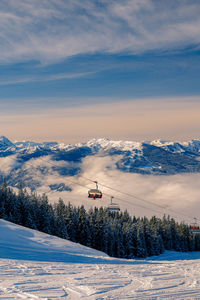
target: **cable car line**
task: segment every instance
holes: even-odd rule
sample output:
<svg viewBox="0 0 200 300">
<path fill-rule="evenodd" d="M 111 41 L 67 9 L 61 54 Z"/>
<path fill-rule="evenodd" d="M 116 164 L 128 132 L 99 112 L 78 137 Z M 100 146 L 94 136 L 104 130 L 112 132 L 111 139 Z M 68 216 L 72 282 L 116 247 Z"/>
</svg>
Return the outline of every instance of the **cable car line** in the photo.
<svg viewBox="0 0 200 300">
<path fill-rule="evenodd" d="M 170 211 L 176 214 L 178 214 L 189 219 L 192 219 L 192 217 L 190 217 L 187 215 L 183 213 L 177 212 L 169 208 L 167 208 L 167 206 L 160 205 L 152 202 L 148 200 L 142 198 L 126 192 L 124 192 L 115 188 L 113 188 L 101 183 L 98 184 L 101 185 L 101 186 L 112 190 L 136 199 L 143 202 L 151 204 L 158 207 L 158 208 L 162 208 Z M 128 203 L 131 204 L 132 202 L 125 200 L 121 198 L 115 196 L 115 198 L 119 200 L 123 200 L 123 201 Z M 95 182 L 94 181 L 84 176 L 80 175 L 78 176 L 86 179 L 91 182 Z M 152 209 L 150 210 L 161 213 L 160 211 L 150 208 Z M 146 208 L 148 208 L 141 205 L 137 205 L 139 207 Z M 109 194 L 106 194 L 104 191 L 104 195 L 108 195 L 109 197 Z M 198 219 L 199 220 L 200 222 L 200 219 Z"/>
<path fill-rule="evenodd" d="M 115 199 L 117 199 L 121 201 L 125 202 L 135 207 L 135 206 L 138 207 L 146 209 L 151 209 L 149 210 L 159 213 L 163 213 L 160 211 L 156 210 L 152 208 L 148 208 L 142 205 L 138 204 L 136 204 L 125 199 L 121 198 L 115 196 Z M 65 179 L 69 182 L 73 184 L 78 185 L 87 189 L 88 191 L 88 187 L 84 185 L 77 182 L 75 182 L 69 179 Z M 30 163 L 27 163 L 26 161 L 26 165 L 29 165 L 37 170 L 38 170 L 38 168 Z M 113 195 L 106 193 L 103 194 L 107 196 L 110 197 Z M 48 191 L 50 192 L 45 192 L 46 194 L 51 193 L 57 192 L 55 191 Z M 54 175 L 54 176 L 59 178 L 60 180 L 60 176 L 55 174 Z M 42 161 L 47 162 L 47 161 L 41 159 Z M 92 180 L 90 181 L 95 182 L 97 181 L 93 181 Z"/>
<path fill-rule="evenodd" d="M 118 190 L 119 189 L 112 188 L 106 185 L 100 183 L 100 185 L 104 187 L 112 190 L 116 192 L 119 192 L 120 193 L 136 199 L 143 202 L 151 204 L 157 206 L 161 208 L 166 208 L 166 206 L 160 205 L 150 201 L 134 195 L 133 194 L 129 194 L 129 193 Z"/>
<path fill-rule="evenodd" d="M 117 199 L 121 201 L 125 202 L 134 206 L 142 208 L 147 209 L 147 207 L 144 206 L 139 204 L 136 204 L 125 199 L 120 198 L 115 196 L 115 199 Z M 69 179 L 65 179 L 69 182 L 73 184 L 78 185 L 87 189 L 88 191 L 88 187 L 84 185 L 77 182 L 75 182 Z M 159 213 L 163 213 L 160 211 L 156 210 L 152 208 L 148 208 L 149 209 L 153 211 Z M 39 170 L 35 166 L 29 163 L 25 163 L 33 167 L 37 170 Z M 104 196 L 105 195 L 109 197 L 113 196 L 112 195 L 104 192 Z M 60 180 L 60 176 L 55 174 L 54 175 L 54 176 L 59 178 Z M 54 193 L 54 191 L 48 191 L 50 192 L 46 192 L 49 193 Z M 47 162 L 45 161 L 41 159 L 42 161 Z M 93 182 L 95 181 L 90 180 Z"/>
<path fill-rule="evenodd" d="M 147 203 L 159 207 L 157 208 L 165 209 L 172 212 L 173 213 L 181 216 L 190 220 L 190 219 L 194 219 L 193 218 L 183 213 L 181 213 L 166 207 L 152 202 L 148 200 L 146 200 L 140 197 L 138 197 L 132 194 L 124 192 L 114 188 L 108 186 L 100 183 L 98 181 L 99 185 L 100 185 L 116 192 L 118 192 L 122 194 L 127 195 L 130 197 L 134 198 L 145 203 Z M 157 210 L 154 208 L 148 208 L 142 205 L 131 202 L 126 199 L 124 199 L 115 196 L 115 199 L 125 202 L 131 205 L 146 209 L 149 209 L 157 213 L 162 213 L 161 211 Z M 96 184 L 98 182 L 81 175 L 78 176 Z M 41 158 L 38 159 L 42 159 L 41 160 L 48 163 L 56 167 L 58 167 L 58 166 L 48 161 L 46 161 Z M 104 195 L 106 195 L 110 197 L 113 195 L 109 194 L 108 194 L 104 192 Z M 82 186 L 81 184 L 73 182 L 74 184 L 78 184 Z M 83 187 L 87 188 L 86 186 Z M 200 222 L 200 219 L 199 220 Z"/>
<path fill-rule="evenodd" d="M 188 219 L 193 219 L 193 217 L 191 217 L 183 213 L 178 212 L 166 207 L 152 202 L 136 196 L 129 193 L 123 192 L 114 188 L 107 186 L 103 184 L 99 183 L 99 185 L 103 186 L 112 190 L 116 192 L 120 192 L 122 194 L 127 195 L 145 203 L 148 203 L 152 205 L 157 206 L 160 210 L 160 208 L 165 209 L 172 212 L 173 213 L 181 216 Z M 150 210 L 158 213 L 162 213 L 161 211 L 157 210 L 154 208 L 149 208 L 142 205 L 131 202 L 126 199 L 124 199 L 115 196 L 115 199 L 125 202 L 131 205 L 146 209 L 150 209 Z M 36 159 L 39 159 L 44 162 L 49 164 L 55 167 L 59 167 L 59 166 L 51 162 L 43 160 L 43 159 L 39 157 Z M 88 189 L 86 186 L 81 184 L 77 182 L 73 182 L 73 181 L 66 179 L 73 184 L 76 184 L 85 188 Z M 95 183 L 98 182 L 81 175 L 78 176 L 86 179 L 91 182 Z M 113 195 L 109 194 L 108 194 L 104 192 L 104 195 L 106 195 L 110 197 Z M 60 178 L 59 175 L 58 177 Z M 199 220 L 200 222 L 200 219 L 198 219 Z"/>
<path fill-rule="evenodd" d="M 139 207 L 145 209 L 147 209 L 147 207 L 144 206 L 139 204 L 136 204 L 125 199 L 120 198 L 115 196 L 115 199 L 117 199 L 121 201 L 125 202 L 135 207 Z M 88 191 L 88 187 L 80 183 L 72 181 L 73 180 L 67 179 L 66 178 L 67 182 L 69 182 L 73 184 L 78 185 L 87 189 Z M 28 162 L 26 162 L 26 165 L 28 165 L 36 169 L 37 171 L 38 169 L 38 168 L 32 164 Z M 36 158 L 42 160 L 43 162 L 48 163 L 54 166 L 59 167 L 54 164 L 50 162 L 44 160 L 40 158 Z M 149 209 L 152 211 L 153 211 L 157 213 L 163 213 L 160 211 L 156 210 L 152 208 L 148 208 Z M 109 197 L 113 196 L 112 195 L 104 192 L 104 196 L 105 195 Z M 50 192 L 45 192 L 46 194 L 51 193 L 57 192 L 55 191 L 48 191 Z M 55 174 L 54 175 L 54 176 L 59 178 L 60 180 L 60 176 Z M 95 181 L 91 180 L 89 181 L 93 182 Z M 14 159 L 13 157 L 12 159 Z M 110 189 L 112 189 L 111 187 Z"/>
<path fill-rule="evenodd" d="M 177 212 L 165 206 L 154 203 L 150 201 L 134 195 L 129 193 L 124 192 L 114 188 L 108 186 L 104 184 L 102 184 L 98 182 L 102 187 L 105 187 L 116 192 L 123 194 L 136 199 L 145 203 L 147 203 L 155 206 L 159 208 L 165 209 L 172 212 L 172 213 L 177 214 L 185 218 L 186 217 L 187 219 L 191 219 L 193 218 L 183 213 Z M 124 199 L 115 196 L 115 199 L 125 202 L 134 206 L 136 206 L 142 208 L 147 209 L 147 207 L 131 202 L 126 199 Z M 96 184 L 97 181 L 90 179 L 81 175 L 78 176 Z M 54 164 L 48 161 L 42 160 L 44 159 L 39 158 L 39 159 L 52 165 L 57 167 L 59 167 Z M 162 212 L 152 208 L 148 208 L 151 210 L 157 213 L 162 213 Z M 111 194 L 108 194 L 104 192 L 104 195 L 111 196 Z"/>
<path fill-rule="evenodd" d="M 188 219 L 193 219 L 193 218 L 187 215 L 176 211 L 169 208 L 166 208 L 166 205 L 165 207 L 152 202 L 136 196 L 116 189 L 105 185 L 103 184 L 99 184 L 116 192 L 120 192 L 122 194 L 127 195 L 134 198 L 144 202 L 147 203 L 157 206 L 159 208 L 163 208 L 168 210 L 174 213 L 185 217 Z M 119 197 L 116 197 L 114 198 L 127 203 L 128 203 L 131 205 L 146 209 L 151 209 L 149 210 L 159 213 L 163 213 L 160 211 L 156 210 L 152 208 L 149 208 L 139 204 L 136 204 L 125 199 L 123 199 Z M 67 179 L 67 181 L 73 184 L 75 184 L 85 188 L 88 190 L 88 187 L 80 183 L 76 182 L 75 182 L 69 179 Z M 35 158 L 38 159 L 53 166 L 58 167 L 60 167 L 48 161 L 46 161 L 39 157 Z M 97 183 L 97 181 L 92 180 L 81 175 L 78 176 L 88 180 L 89 181 L 95 183 Z M 39 169 L 27 161 L 25 165 L 29 165 L 37 170 Z M 110 197 L 113 195 L 105 193 L 103 194 L 106 195 Z M 54 176 L 58 177 L 60 180 L 60 176 L 54 174 Z M 46 192 L 48 193 L 52 192 L 53 193 L 55 191 L 49 191 L 51 192 Z M 14 160 L 16 158 L 9 157 Z M 200 222 L 200 219 L 198 219 L 199 220 Z M 20 153 L 19 151 L 18 153 Z"/>
<path fill-rule="evenodd" d="M 143 202 L 148 203 L 152 205 L 154 205 L 160 208 L 166 208 L 166 206 L 160 205 L 148 200 L 142 198 L 126 192 L 121 191 L 117 189 L 113 188 L 101 183 L 100 184 L 98 180 L 98 183 L 98 184 L 102 186 L 103 187 L 107 188 L 116 192 L 118 192 L 125 195 L 136 199 Z M 97 181 L 95 181 L 86 177 L 83 176 L 79 174 L 79 177 L 83 178 L 91 182 L 96 183 L 97 183 Z M 56 167 L 59 167 L 54 164 L 48 161 L 43 160 L 42 158 L 38 158 L 38 159 L 42 159 L 41 160 L 50 164 Z"/>
</svg>

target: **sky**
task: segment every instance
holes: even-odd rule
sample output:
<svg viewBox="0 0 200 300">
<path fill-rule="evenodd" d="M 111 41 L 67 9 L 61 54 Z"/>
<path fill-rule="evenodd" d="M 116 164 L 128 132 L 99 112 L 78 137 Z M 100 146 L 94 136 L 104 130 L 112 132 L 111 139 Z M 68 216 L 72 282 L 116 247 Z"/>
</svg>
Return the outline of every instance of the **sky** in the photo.
<svg viewBox="0 0 200 300">
<path fill-rule="evenodd" d="M 134 140 L 138 141 L 155 139 L 184 140 L 199 138 L 200 126 L 200 59 L 200 0 L 84 0 L 33 0 L 1 0 L 0 5 L 0 135 L 4 135 L 13 140 L 55 141 L 67 143 L 81 142 L 94 138 L 104 137 L 117 140 Z"/>
</svg>

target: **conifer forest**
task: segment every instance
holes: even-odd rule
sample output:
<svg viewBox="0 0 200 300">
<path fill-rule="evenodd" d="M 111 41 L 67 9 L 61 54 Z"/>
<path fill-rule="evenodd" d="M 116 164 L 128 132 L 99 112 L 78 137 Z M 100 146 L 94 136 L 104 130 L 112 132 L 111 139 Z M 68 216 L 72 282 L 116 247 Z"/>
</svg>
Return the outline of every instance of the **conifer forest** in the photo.
<svg viewBox="0 0 200 300">
<path fill-rule="evenodd" d="M 17 194 L 12 189 L 8 187 L 4 181 L 0 188 L 0 218 L 10 221 L 17 224 L 65 239 L 102 251 L 113 257 L 132 259 L 133 258 L 144 258 L 148 256 L 158 255 L 162 253 L 166 250 L 187 251 L 193 251 L 200 250 L 200 236 L 191 232 L 188 225 L 176 222 L 173 218 L 164 215 L 162 219 L 158 218 L 154 216 L 149 219 L 145 217 L 138 218 L 129 215 L 128 211 L 120 212 L 111 212 L 106 208 L 91 208 L 87 212 L 84 206 L 78 207 L 74 207 L 69 203 L 66 205 L 62 199 L 53 205 L 48 202 L 48 197 L 44 194 L 41 196 L 34 193 L 29 193 L 20 186 Z"/>
</svg>

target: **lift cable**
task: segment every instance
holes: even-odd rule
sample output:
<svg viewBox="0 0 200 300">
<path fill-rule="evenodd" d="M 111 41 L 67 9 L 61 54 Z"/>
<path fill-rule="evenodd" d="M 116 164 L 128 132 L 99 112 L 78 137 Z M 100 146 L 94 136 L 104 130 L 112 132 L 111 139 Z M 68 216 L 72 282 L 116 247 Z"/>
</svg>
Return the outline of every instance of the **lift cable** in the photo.
<svg viewBox="0 0 200 300">
<path fill-rule="evenodd" d="M 122 194 L 127 195 L 130 197 L 134 198 L 145 203 L 147 203 L 156 206 L 160 209 L 166 209 L 178 215 L 180 215 L 185 217 L 188 219 L 192 219 L 194 218 L 187 215 L 176 211 L 166 207 L 167 206 L 162 206 L 160 205 L 136 196 L 132 194 L 121 191 L 103 184 L 99 183 L 99 185 L 100 185 L 114 191 L 114 192 L 118 192 Z M 125 199 L 118 197 L 115 196 L 115 199 L 125 202 L 131 205 L 146 209 L 150 209 L 150 210 L 158 213 L 162 213 L 162 212 L 153 208 L 149 208 L 139 204 L 136 204 Z M 87 189 L 88 191 L 88 187 L 80 183 L 67 179 L 67 181 L 73 184 L 78 185 Z M 40 156 L 36 158 L 57 168 L 59 167 L 59 166 L 51 162 L 43 160 Z M 97 181 L 92 180 L 81 175 L 78 176 L 88 180 L 89 181 L 94 183 Z M 28 162 L 25 163 L 28 165 L 29 165 L 37 170 L 39 169 L 32 164 Z M 113 195 L 104 192 L 103 194 L 110 197 Z M 60 176 L 55 174 L 53 175 L 59 178 L 60 178 Z M 52 193 L 55 191 L 50 191 L 46 193 Z M 22 154 L 19 152 L 18 152 L 18 153 Z M 200 219 L 197 220 L 200 221 Z M 15 158 L 10 158 L 13 159 Z"/>
<path fill-rule="evenodd" d="M 142 208 L 147 209 L 147 207 L 144 206 L 139 204 L 136 204 L 132 202 L 125 199 L 119 198 L 120 197 L 115 197 L 115 199 L 117 199 L 127 203 L 135 207 L 135 206 L 138 207 Z M 66 181 L 76 185 L 78 185 L 88 190 L 88 187 L 82 184 L 71 180 L 67 178 Z M 27 162 L 26 161 L 26 165 L 28 165 L 32 167 L 38 171 L 38 168 L 32 164 Z M 157 213 L 163 213 L 160 211 L 156 210 L 152 208 L 148 208 L 149 209 L 152 211 L 156 212 Z M 44 162 L 46 162 L 57 167 L 56 165 L 46 161 L 40 158 L 36 158 L 42 160 Z M 51 193 L 51 194 L 56 192 L 58 191 L 48 191 L 50 192 L 45 192 L 45 194 L 47 194 Z M 105 195 L 109 197 L 113 196 L 112 195 L 107 193 L 102 193 Z M 59 178 L 60 180 L 60 176 L 55 174 L 54 175 L 54 176 Z M 94 181 L 90 180 L 92 181 L 90 182 L 96 182 Z M 112 189 L 111 187 L 110 189 Z"/>
<path fill-rule="evenodd" d="M 193 219 L 193 217 L 191 217 L 183 213 L 178 212 L 169 208 L 166 206 L 161 205 L 154 203 L 150 201 L 134 195 L 129 193 L 124 192 L 106 185 L 102 184 L 98 182 L 98 184 L 115 192 L 119 192 L 120 193 L 136 199 L 145 203 L 147 203 L 156 206 L 160 209 L 165 209 L 172 212 L 172 213 L 177 214 L 185 218 L 185 217 L 188 219 Z M 157 210 L 154 208 L 148 208 L 140 204 L 136 204 L 127 200 L 128 199 L 124 199 L 115 196 L 115 199 L 128 203 L 128 204 L 142 208 L 149 209 L 153 211 L 158 213 L 162 213 L 162 211 Z M 81 175 L 78 176 L 89 181 L 94 183 L 97 182 L 93 180 L 88 178 Z M 46 162 L 56 167 L 58 167 L 58 166 L 51 162 L 43 160 L 42 158 L 38 158 L 44 162 Z M 110 197 L 113 195 L 104 192 L 103 194 Z M 87 188 L 87 187 L 78 183 L 72 182 L 75 184 L 77 184 Z M 199 220 L 200 222 L 200 219 L 198 219 Z"/>
<path fill-rule="evenodd" d="M 134 198 L 140 201 L 151 204 L 152 205 L 154 205 L 160 208 L 164 208 L 165 210 L 166 206 L 160 205 L 150 201 L 137 196 L 136 195 L 125 192 L 119 190 L 106 185 L 101 183 L 98 181 L 98 185 L 102 185 L 101 186 L 109 189 L 113 191 L 118 192 L 124 195 L 128 196 L 132 198 Z M 79 174 L 78 176 L 91 182 L 96 183 L 97 181 L 95 181 L 86 177 L 83 176 Z M 52 165 L 53 166 L 58 167 L 58 166 L 51 162 L 43 160 L 42 158 L 38 158 L 44 162 L 46 162 Z M 104 193 L 105 195 L 105 192 Z"/>
</svg>

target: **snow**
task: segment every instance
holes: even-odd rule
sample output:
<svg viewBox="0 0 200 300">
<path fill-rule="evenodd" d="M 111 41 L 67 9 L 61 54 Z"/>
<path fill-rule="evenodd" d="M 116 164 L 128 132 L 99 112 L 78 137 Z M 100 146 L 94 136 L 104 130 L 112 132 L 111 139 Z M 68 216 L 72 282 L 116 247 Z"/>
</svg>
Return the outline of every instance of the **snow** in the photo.
<svg viewBox="0 0 200 300">
<path fill-rule="evenodd" d="M 106 138 L 95 139 L 95 138 L 87 142 L 74 144 L 75 145 L 61 143 L 59 144 L 56 142 L 48 142 L 38 143 L 29 141 L 25 141 L 21 142 L 15 141 L 14 145 L 16 146 L 18 151 L 21 150 L 29 151 L 31 154 L 31 148 L 33 153 L 37 148 L 49 149 L 54 150 L 58 149 L 63 150 L 69 150 L 81 147 L 89 147 L 93 149 L 97 149 L 108 150 L 112 148 L 114 148 L 125 151 L 132 151 L 137 150 L 142 151 L 142 143 L 138 142 L 128 141 L 113 141 Z M 9 140 L 8 141 L 11 143 Z"/>
<path fill-rule="evenodd" d="M 102 150 L 106 151 L 113 148 L 124 151 L 128 151 L 142 155 L 142 148 L 143 142 L 125 141 L 114 141 L 107 138 L 94 138 L 87 142 L 74 144 L 75 145 L 53 142 L 48 142 L 38 143 L 30 141 L 16 141 L 13 143 L 8 139 L 4 136 L 0 136 L 0 145 L 2 148 L 2 150 L 8 150 L 12 149 L 14 152 L 15 148 L 17 151 L 22 150 L 27 151 L 31 153 L 38 149 L 57 150 L 57 149 L 66 151 L 72 149 L 82 147 L 90 147 L 91 149 L 98 150 L 102 149 Z M 179 142 L 167 141 L 158 139 L 153 141 L 147 141 L 144 143 L 159 147 L 169 151 L 176 152 L 180 152 L 189 151 L 197 153 L 200 152 L 200 139 L 193 140 L 186 142 Z"/>
<path fill-rule="evenodd" d="M 15 145 L 9 140 L 4 136 L 0 136 L 0 147 L 1 151 L 4 151 L 8 148 L 12 149 L 14 151 L 15 149 Z"/>
<path fill-rule="evenodd" d="M 102 139 L 93 139 L 84 144 L 86 146 L 93 148 L 99 148 L 105 150 L 103 151 L 108 150 L 114 148 L 125 151 L 132 151 L 136 149 L 142 151 L 142 145 L 140 142 L 126 141 L 115 141 L 104 138 L 100 138 Z M 84 145 L 82 144 L 76 144 L 79 146 Z"/>
<path fill-rule="evenodd" d="M 109 257 L 102 252 L 91 249 L 83 246 L 79 244 L 75 244 L 69 241 L 65 240 L 46 234 L 33 230 L 2 220 L 0 220 L 0 231 L 1 235 L 0 246 L 1 246 L 0 251 L 1 258 L 16 259 L 37 260 L 41 261 L 72 262 L 76 261 L 77 262 L 84 263 L 92 261 L 97 262 Z"/>
<path fill-rule="evenodd" d="M 129 299 L 200 299 L 200 252 L 184 253 L 180 253 L 171 251 L 167 251 L 162 255 L 146 259 L 130 260 L 110 258 L 104 253 L 71 242 L 13 224 L 4 220 L 0 220 L 0 299 L 69 299 L 75 300 L 78 299 L 110 299 L 122 300 Z"/>
</svg>

